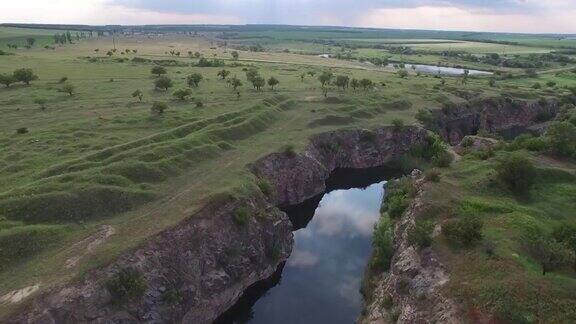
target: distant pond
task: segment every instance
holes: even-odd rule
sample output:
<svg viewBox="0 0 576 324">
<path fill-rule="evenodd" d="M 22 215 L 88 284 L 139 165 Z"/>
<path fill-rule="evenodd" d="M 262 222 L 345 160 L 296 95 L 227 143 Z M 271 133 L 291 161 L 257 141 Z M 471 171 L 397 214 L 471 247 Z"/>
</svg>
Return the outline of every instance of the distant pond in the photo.
<svg viewBox="0 0 576 324">
<path fill-rule="evenodd" d="M 478 70 L 468 69 L 449 67 L 437 66 L 433 65 L 415 64 L 405 64 L 406 69 L 412 69 L 418 72 L 429 74 L 452 75 L 462 75 L 465 73 L 465 69 L 469 71 L 469 75 L 492 75 L 493 73 L 488 71 L 484 71 Z M 394 68 L 398 67 L 398 63 L 392 63 L 387 65 L 387 67 Z"/>
</svg>

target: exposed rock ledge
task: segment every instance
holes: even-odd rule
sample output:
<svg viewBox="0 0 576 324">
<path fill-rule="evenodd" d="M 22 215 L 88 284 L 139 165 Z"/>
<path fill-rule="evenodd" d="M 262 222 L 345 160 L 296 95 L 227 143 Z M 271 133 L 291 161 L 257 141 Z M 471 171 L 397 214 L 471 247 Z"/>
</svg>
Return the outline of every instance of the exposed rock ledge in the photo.
<svg viewBox="0 0 576 324">
<path fill-rule="evenodd" d="M 392 319 L 392 308 L 389 302 L 390 297 L 395 308 L 399 313 L 397 323 L 462 323 L 458 316 L 458 309 L 456 303 L 443 295 L 440 289 L 449 281 L 449 275 L 432 248 L 418 250 L 409 243 L 408 234 L 415 226 L 415 220 L 420 216 L 422 209 L 422 200 L 421 202 L 423 180 L 419 174 L 413 174 L 418 192 L 399 222 L 395 225 L 394 234 L 394 254 L 389 272 L 385 272 L 368 278 L 373 286 L 372 292 L 368 299 L 371 301 L 359 322 L 363 324 L 388 323 L 395 323 Z"/>
<path fill-rule="evenodd" d="M 273 274 L 279 263 L 287 259 L 293 245 L 292 226 L 286 214 L 269 204 L 262 194 L 240 201 L 229 198 L 209 204 L 200 211 L 174 228 L 166 230 L 136 250 L 124 254 L 111 265 L 91 272 L 82 281 L 57 288 L 36 298 L 28 307 L 7 321 L 13 323 L 139 323 L 143 322 L 160 323 L 182 322 L 189 323 L 209 323 L 235 303 L 248 286 Z M 106 280 L 125 266 L 140 270 L 148 284 L 144 297 L 137 301 L 128 303 L 120 307 L 112 305 L 110 295 L 105 287 Z M 247 206 L 253 215 L 247 225 L 239 225 L 234 222 L 233 216 L 238 206 Z M 179 297 L 177 301 L 167 302 L 166 294 Z"/>
<path fill-rule="evenodd" d="M 223 201 L 214 201 L 173 228 L 165 230 L 134 251 L 128 251 L 110 265 L 90 272 L 81 281 L 58 287 L 37 297 L 24 309 L 9 319 L 9 323 L 77 323 L 86 322 L 109 323 L 164 322 L 210 323 L 235 303 L 246 288 L 256 282 L 269 277 L 290 254 L 293 243 L 292 228 L 288 217 L 275 206 L 286 206 L 298 203 L 325 191 L 325 181 L 333 170 L 340 168 L 365 168 L 381 166 L 409 151 L 412 146 L 424 143 L 427 137 L 425 130 L 417 127 L 403 127 L 400 131 L 388 126 L 374 131 L 358 130 L 337 131 L 314 136 L 304 153 L 298 154 L 288 152 L 272 154 L 254 163 L 251 168 L 258 176 L 266 178 L 274 185 L 277 193 L 273 202 L 260 193 L 240 201 L 229 198 Z M 111 304 L 111 297 L 105 286 L 106 281 L 121 269 L 128 267 L 136 268 L 143 274 L 147 287 L 144 298 L 118 307 Z M 235 212 L 241 206 L 248 206 L 253 216 L 247 225 L 238 225 L 233 220 Z M 181 298 L 176 302 L 166 302 L 165 294 L 175 292 Z"/>
</svg>

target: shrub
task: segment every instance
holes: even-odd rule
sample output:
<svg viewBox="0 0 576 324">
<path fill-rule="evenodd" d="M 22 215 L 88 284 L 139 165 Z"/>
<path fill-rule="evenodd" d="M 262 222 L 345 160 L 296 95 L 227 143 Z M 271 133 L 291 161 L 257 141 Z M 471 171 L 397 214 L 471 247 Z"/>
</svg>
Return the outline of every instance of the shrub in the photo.
<svg viewBox="0 0 576 324">
<path fill-rule="evenodd" d="M 193 87 L 199 87 L 199 85 L 203 78 L 202 74 L 198 73 L 192 73 L 192 74 L 188 76 L 186 81 L 187 81 L 188 86 Z"/>
<path fill-rule="evenodd" d="M 17 134 L 25 134 L 29 132 L 27 128 L 25 127 L 20 127 L 22 128 L 18 128 L 16 131 Z"/>
<path fill-rule="evenodd" d="M 173 86 L 172 80 L 169 78 L 165 76 L 159 76 L 154 82 L 155 87 L 158 89 L 163 89 L 166 91 Z"/>
<path fill-rule="evenodd" d="M 556 122 L 551 125 L 546 133 L 547 138 L 551 148 L 553 152 L 560 156 L 569 157 L 576 157 L 576 126 L 568 122 Z"/>
<path fill-rule="evenodd" d="M 167 73 L 166 69 L 164 67 L 160 66 L 155 66 L 151 69 L 151 73 L 157 76 L 159 76 Z"/>
<path fill-rule="evenodd" d="M 260 190 L 267 196 L 273 196 L 275 192 L 275 190 L 274 188 L 268 180 L 263 178 L 258 178 L 257 181 L 257 185 Z"/>
<path fill-rule="evenodd" d="M 243 226 L 247 225 L 248 222 L 250 217 L 249 213 L 247 208 L 243 207 L 237 209 L 236 210 L 233 215 L 233 219 L 236 224 Z"/>
<path fill-rule="evenodd" d="M 192 94 L 192 91 L 189 89 L 179 89 L 173 93 L 173 97 L 174 96 L 180 100 L 183 101 Z"/>
<path fill-rule="evenodd" d="M 445 150 L 442 151 L 437 153 L 432 159 L 432 164 L 437 167 L 444 168 L 449 167 L 453 160 L 453 155 L 449 152 Z"/>
<path fill-rule="evenodd" d="M 425 173 L 424 179 L 427 181 L 432 182 L 439 182 L 441 178 L 441 175 L 440 171 L 434 168 L 427 170 Z"/>
<path fill-rule="evenodd" d="M 404 177 L 393 183 L 388 186 L 387 191 L 388 191 L 381 208 L 381 212 L 387 212 L 391 219 L 397 219 L 402 216 L 402 215 L 409 205 L 410 201 L 416 194 L 416 189 L 413 182 L 411 178 L 407 177 Z"/>
<path fill-rule="evenodd" d="M 282 152 L 286 155 L 290 157 L 295 157 L 297 154 L 295 150 L 295 146 L 291 144 L 290 144 L 283 146 Z"/>
<path fill-rule="evenodd" d="M 69 96 L 73 96 L 74 92 L 75 94 L 75 89 L 74 85 L 67 83 L 62 88 L 62 92 L 64 92 L 68 94 Z"/>
<path fill-rule="evenodd" d="M 548 147 L 548 143 L 541 137 L 535 137 L 530 134 L 522 134 L 514 139 L 514 140 L 508 147 L 509 150 L 517 150 L 526 149 L 530 151 L 545 151 Z"/>
<path fill-rule="evenodd" d="M 467 216 L 461 219 L 447 222 L 442 225 L 442 232 L 446 238 L 454 244 L 459 244 L 465 247 L 472 247 L 482 240 L 482 233 L 483 223 L 477 216 Z"/>
<path fill-rule="evenodd" d="M 0 83 L 4 85 L 4 86 L 8 88 L 12 84 L 16 82 L 17 81 L 14 77 L 13 75 L 5 74 L 0 74 Z"/>
<path fill-rule="evenodd" d="M 524 245 L 532 257 L 538 262 L 539 262 L 542 268 L 542 275 L 545 275 L 547 272 L 556 270 L 570 265 L 574 263 L 574 252 L 567 248 L 567 246 L 557 241 L 553 237 L 540 233 L 536 232 L 537 235 L 526 235 L 523 237 Z"/>
<path fill-rule="evenodd" d="M 518 153 L 512 153 L 505 156 L 499 161 L 495 168 L 497 173 L 498 178 L 507 188 L 516 193 L 524 193 L 528 191 L 532 185 L 535 175 L 535 168 L 532 162 L 526 157 Z"/>
<path fill-rule="evenodd" d="M 419 109 L 417 112 L 415 117 L 426 129 L 433 130 L 435 129 L 435 126 L 434 117 L 431 111 L 426 109 Z"/>
<path fill-rule="evenodd" d="M 38 76 L 34 74 L 32 69 L 27 68 L 23 68 L 14 71 L 13 76 L 16 81 L 22 82 L 29 86 L 30 82 L 38 79 Z"/>
<path fill-rule="evenodd" d="M 402 195 L 393 195 L 388 199 L 387 200 L 387 210 L 388 214 L 392 219 L 396 219 L 400 218 L 409 205 L 409 200 L 406 196 Z"/>
<path fill-rule="evenodd" d="M 41 110 L 45 110 L 46 108 L 47 100 L 43 98 L 38 98 L 34 100 L 34 103 L 39 105 L 41 109 Z"/>
<path fill-rule="evenodd" d="M 196 107 L 198 108 L 202 108 L 204 105 L 202 101 L 201 100 L 197 100 L 195 104 Z"/>
<path fill-rule="evenodd" d="M 470 137 L 466 137 L 461 141 L 460 145 L 465 148 L 471 147 L 474 143 L 474 139 Z"/>
<path fill-rule="evenodd" d="M 151 112 L 154 114 L 158 115 L 162 115 L 167 108 L 168 110 L 168 105 L 164 102 L 154 102 L 151 108 Z"/>
<path fill-rule="evenodd" d="M 143 93 L 142 91 L 138 89 L 139 90 L 135 90 L 132 94 L 133 99 L 134 98 L 138 98 L 138 99 L 141 103 L 143 99 Z"/>
<path fill-rule="evenodd" d="M 106 284 L 106 286 L 112 297 L 112 301 L 116 303 L 122 303 L 140 298 L 144 293 L 147 287 L 143 275 L 137 270 L 133 268 L 124 268 L 112 277 Z"/>
<path fill-rule="evenodd" d="M 432 234 L 434 227 L 434 223 L 430 221 L 418 220 L 415 225 L 412 229 L 408 234 L 408 239 L 410 244 L 415 245 L 422 249 L 428 247 L 432 244 Z"/>
<path fill-rule="evenodd" d="M 404 126 L 404 121 L 400 119 L 394 119 L 392 120 L 392 124 L 393 126 L 395 131 L 401 131 Z"/>
<path fill-rule="evenodd" d="M 66 83 L 64 82 L 68 81 L 68 77 L 64 77 L 66 76 L 62 77 L 59 79 L 58 83 Z"/>
<path fill-rule="evenodd" d="M 491 147 L 484 147 L 486 148 L 482 148 L 473 153 L 474 154 L 472 155 L 481 160 L 487 160 L 495 156 L 495 153 L 493 148 Z"/>
<path fill-rule="evenodd" d="M 383 270 L 389 269 L 392 256 L 394 252 L 393 247 L 393 227 L 391 223 L 388 218 L 383 217 L 375 227 L 373 236 L 374 256 L 373 265 L 377 268 Z"/>
</svg>

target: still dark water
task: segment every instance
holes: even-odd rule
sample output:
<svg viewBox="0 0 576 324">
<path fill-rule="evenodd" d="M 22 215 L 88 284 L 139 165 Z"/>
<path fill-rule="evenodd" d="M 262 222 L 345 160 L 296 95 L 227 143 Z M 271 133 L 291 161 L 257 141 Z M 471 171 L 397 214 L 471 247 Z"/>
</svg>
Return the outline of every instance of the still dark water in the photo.
<svg viewBox="0 0 576 324">
<path fill-rule="evenodd" d="M 372 250 L 372 235 L 374 224 L 378 221 L 380 206 L 383 198 L 386 173 L 379 173 L 375 176 L 347 174 L 336 178 L 337 182 L 327 183 L 328 187 L 358 187 L 349 189 L 334 189 L 322 196 L 319 196 L 286 210 L 293 223 L 295 244 L 291 256 L 270 279 L 257 284 L 249 289 L 238 304 L 219 319 L 218 323 L 354 323 L 360 314 L 363 304 L 360 288 L 362 278 Z"/>
</svg>

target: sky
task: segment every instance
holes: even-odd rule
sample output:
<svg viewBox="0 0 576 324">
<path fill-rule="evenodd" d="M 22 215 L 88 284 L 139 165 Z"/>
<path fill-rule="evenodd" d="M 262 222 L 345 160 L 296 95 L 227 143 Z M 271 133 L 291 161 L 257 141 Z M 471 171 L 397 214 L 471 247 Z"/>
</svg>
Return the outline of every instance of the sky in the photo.
<svg viewBox="0 0 576 324">
<path fill-rule="evenodd" d="M 271 24 L 316 25 L 389 28 L 482 31 L 540 33 L 576 33 L 576 0 L 0 0 L 0 23 L 48 23 L 71 24 L 121 24 L 125 25 L 144 24 Z"/>
</svg>

